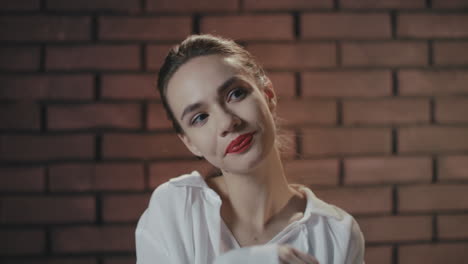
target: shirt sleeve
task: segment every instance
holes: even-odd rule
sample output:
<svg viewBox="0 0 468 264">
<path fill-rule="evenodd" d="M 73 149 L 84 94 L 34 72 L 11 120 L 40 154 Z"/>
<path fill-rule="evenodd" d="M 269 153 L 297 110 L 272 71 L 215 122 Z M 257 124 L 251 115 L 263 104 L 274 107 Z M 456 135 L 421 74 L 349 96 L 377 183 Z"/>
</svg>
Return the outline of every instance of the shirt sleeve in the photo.
<svg viewBox="0 0 468 264">
<path fill-rule="evenodd" d="M 351 231 L 350 240 L 348 244 L 347 256 L 346 257 L 346 264 L 365 264 L 364 260 L 365 244 L 364 237 L 362 233 L 358 224 L 355 219 L 353 219 L 353 223 L 351 227 Z"/>
<path fill-rule="evenodd" d="M 178 230 L 180 226 L 177 220 L 179 217 L 174 209 L 183 207 L 176 198 L 174 200 L 174 190 L 166 183 L 157 188 L 153 193 L 148 207 L 141 216 L 138 222 L 135 233 L 135 240 L 137 264 L 151 264 L 164 263 L 185 264 L 189 258 L 184 249 L 181 235 L 184 231 Z"/>
<path fill-rule="evenodd" d="M 229 251 L 221 255 L 216 258 L 213 264 L 236 264 L 240 263 L 251 264 L 263 263 L 274 264 L 279 264 L 278 249 L 278 245 L 274 244 L 267 245 L 261 245 L 241 248 Z"/>
<path fill-rule="evenodd" d="M 143 229 L 137 229 L 135 233 L 136 243 L 136 252 L 137 264 L 143 264 L 166 263 L 176 263 L 173 261 L 171 261 L 168 253 L 163 245 L 159 241 L 155 240 Z"/>
</svg>

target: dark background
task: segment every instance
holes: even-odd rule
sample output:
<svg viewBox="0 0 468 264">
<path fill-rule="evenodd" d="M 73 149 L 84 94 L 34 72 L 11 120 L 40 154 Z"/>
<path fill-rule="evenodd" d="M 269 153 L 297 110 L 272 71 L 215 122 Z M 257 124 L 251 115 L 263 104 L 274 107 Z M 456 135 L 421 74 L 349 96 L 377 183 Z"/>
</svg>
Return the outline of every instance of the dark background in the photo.
<svg viewBox="0 0 468 264">
<path fill-rule="evenodd" d="M 282 127 L 292 144 L 284 156 L 290 181 L 307 184 L 321 198 L 345 209 L 356 217 L 366 238 L 366 263 L 395 264 L 468 263 L 468 0 L 224 0 L 185 1 L 181 0 L 74 0 L 1 0 L 0 10 L 0 263 L 134 264 L 134 232 L 137 220 L 146 206 L 152 190 L 167 179 L 197 169 L 207 172 L 206 164 L 195 160 L 173 133 L 162 109 L 155 85 L 157 71 L 169 47 L 192 33 L 217 33 L 235 39 L 253 53 L 266 68 L 279 96 L 279 114 L 285 121 Z"/>
</svg>

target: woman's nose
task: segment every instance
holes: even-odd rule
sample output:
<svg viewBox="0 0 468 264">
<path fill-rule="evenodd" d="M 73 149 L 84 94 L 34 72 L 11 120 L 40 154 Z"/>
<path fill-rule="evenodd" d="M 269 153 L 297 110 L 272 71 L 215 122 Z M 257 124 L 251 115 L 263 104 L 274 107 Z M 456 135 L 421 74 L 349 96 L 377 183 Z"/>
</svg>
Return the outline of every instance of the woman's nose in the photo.
<svg viewBox="0 0 468 264">
<path fill-rule="evenodd" d="M 228 136 L 227 135 L 231 132 L 236 131 L 239 125 L 240 126 L 242 122 L 240 118 L 238 116 L 231 112 L 226 110 L 221 110 L 219 116 L 219 130 L 222 137 Z"/>
</svg>

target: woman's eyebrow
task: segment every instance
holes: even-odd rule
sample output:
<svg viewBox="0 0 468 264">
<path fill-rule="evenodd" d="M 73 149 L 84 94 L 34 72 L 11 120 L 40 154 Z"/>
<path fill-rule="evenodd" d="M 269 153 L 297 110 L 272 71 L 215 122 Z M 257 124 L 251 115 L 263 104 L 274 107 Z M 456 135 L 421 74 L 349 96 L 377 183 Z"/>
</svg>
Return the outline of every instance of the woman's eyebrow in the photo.
<svg viewBox="0 0 468 264">
<path fill-rule="evenodd" d="M 217 90 L 218 94 L 222 94 L 224 91 L 224 90 L 228 88 L 236 82 L 240 80 L 243 80 L 238 76 L 232 76 L 222 84 L 219 86 Z"/>
<path fill-rule="evenodd" d="M 194 111 L 202 106 L 202 103 L 196 102 L 198 103 L 191 104 L 186 107 L 183 112 L 181 116 L 181 120 L 183 120 L 184 116 L 189 113 Z"/>
<path fill-rule="evenodd" d="M 240 80 L 243 80 L 238 76 L 232 76 L 217 88 L 217 92 L 218 94 L 222 94 L 224 90 L 230 87 L 231 85 Z M 183 112 L 181 116 L 181 120 L 183 120 L 184 116 L 189 113 L 194 111 L 202 106 L 202 104 L 201 102 L 197 102 L 192 104 L 191 104 L 184 108 Z"/>
</svg>

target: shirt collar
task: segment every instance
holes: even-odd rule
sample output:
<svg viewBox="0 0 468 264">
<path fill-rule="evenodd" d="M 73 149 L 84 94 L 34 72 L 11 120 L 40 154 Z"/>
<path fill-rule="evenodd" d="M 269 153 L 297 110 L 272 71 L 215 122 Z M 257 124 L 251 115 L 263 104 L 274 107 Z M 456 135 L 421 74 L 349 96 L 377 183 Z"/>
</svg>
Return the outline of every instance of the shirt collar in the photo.
<svg viewBox="0 0 468 264">
<path fill-rule="evenodd" d="M 306 194 L 307 199 L 307 203 L 303 218 L 300 219 L 299 222 L 303 222 L 308 220 L 312 215 L 320 215 L 329 217 L 333 217 L 339 220 L 341 217 L 337 207 L 327 203 L 320 199 L 306 186 L 297 184 L 296 186 Z M 210 190 L 213 195 L 211 196 L 220 201 L 219 195 L 208 186 L 203 177 L 198 171 L 195 170 L 190 173 L 182 175 L 178 177 L 170 179 L 169 182 L 177 186 L 187 186 L 205 189 L 206 190 Z"/>
<path fill-rule="evenodd" d="M 202 188 L 209 188 L 202 176 L 198 171 L 195 170 L 191 172 L 192 173 L 182 175 L 174 178 L 170 178 L 169 182 L 177 186 L 188 186 Z"/>
<path fill-rule="evenodd" d="M 307 186 L 302 185 L 298 185 L 301 190 L 306 194 L 307 198 L 307 203 L 306 208 L 303 219 L 304 221 L 310 218 L 311 215 L 315 214 L 329 217 L 333 217 L 339 220 L 341 218 L 337 208 L 334 206 L 325 202 L 317 197 Z"/>
</svg>

